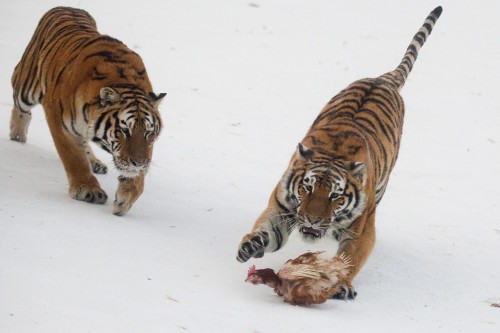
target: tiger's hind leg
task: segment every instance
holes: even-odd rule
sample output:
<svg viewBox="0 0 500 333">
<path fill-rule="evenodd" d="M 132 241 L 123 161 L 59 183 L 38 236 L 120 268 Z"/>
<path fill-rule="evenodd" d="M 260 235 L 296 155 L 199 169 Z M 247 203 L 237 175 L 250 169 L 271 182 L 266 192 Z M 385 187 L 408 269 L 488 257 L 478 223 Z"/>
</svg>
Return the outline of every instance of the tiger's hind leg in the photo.
<svg viewBox="0 0 500 333">
<path fill-rule="evenodd" d="M 84 142 L 83 145 L 90 163 L 92 171 L 95 174 L 106 174 L 108 170 L 106 165 L 95 156 L 88 142 Z"/>
<path fill-rule="evenodd" d="M 27 142 L 27 134 L 30 122 L 32 118 L 31 111 L 27 111 L 21 110 L 18 106 L 14 106 L 12 110 L 10 122 L 10 139 L 16 141 L 23 143 Z"/>
<path fill-rule="evenodd" d="M 10 122 L 10 139 L 24 143 L 27 141 L 27 135 L 29 126 L 32 118 L 31 111 L 32 108 L 41 103 L 44 94 L 39 80 L 35 73 L 31 72 L 31 63 L 26 63 L 22 61 L 15 67 L 11 80 L 13 91 L 14 106 L 12 110 Z M 36 59 L 31 60 L 36 62 Z"/>
</svg>

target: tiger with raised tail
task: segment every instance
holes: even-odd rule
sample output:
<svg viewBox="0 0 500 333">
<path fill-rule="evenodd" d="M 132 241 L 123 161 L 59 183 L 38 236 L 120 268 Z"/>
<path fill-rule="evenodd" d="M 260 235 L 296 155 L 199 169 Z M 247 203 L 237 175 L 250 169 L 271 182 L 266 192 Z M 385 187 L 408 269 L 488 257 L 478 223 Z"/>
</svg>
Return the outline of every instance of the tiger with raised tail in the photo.
<svg viewBox="0 0 500 333">
<path fill-rule="evenodd" d="M 268 207 L 257 220 L 251 232 L 243 237 L 238 249 L 237 258 L 240 262 L 262 257 L 265 253 L 279 250 L 286 242 L 292 230 L 297 228 L 304 240 L 316 240 L 330 233 L 339 243 L 337 254 L 349 257 L 352 265 L 350 272 L 340 283 L 341 291 L 334 297 L 353 300 L 357 294 L 351 283 L 369 256 L 375 241 L 375 210 L 384 194 L 391 171 L 397 159 L 402 131 L 404 112 L 404 103 L 399 93 L 412 69 L 420 48 L 430 34 L 442 11 L 442 7 L 437 7 L 429 15 L 411 42 L 401 62 L 396 69 L 376 78 L 363 79 L 353 83 L 330 100 L 322 110 L 297 148 L 286 171 L 270 197 Z"/>
<path fill-rule="evenodd" d="M 14 104 L 10 124 L 10 139 L 26 143 L 31 116 L 31 109 L 39 103 L 43 106 L 52 137 L 68 178 L 70 196 L 75 199 L 103 205 L 108 197 L 92 172 L 103 175 L 108 169 L 92 152 L 89 141 L 94 142 L 113 156 L 114 165 L 120 173 L 119 184 L 115 197 L 113 214 L 124 215 L 142 193 L 144 188 L 144 177 L 151 163 L 153 145 L 163 127 L 158 107 L 165 94 L 154 94 L 144 65 L 139 55 L 128 48 L 118 40 L 98 32 L 94 19 L 84 10 L 66 7 L 56 7 L 47 12 L 41 19 L 34 34 L 12 76 Z"/>
</svg>

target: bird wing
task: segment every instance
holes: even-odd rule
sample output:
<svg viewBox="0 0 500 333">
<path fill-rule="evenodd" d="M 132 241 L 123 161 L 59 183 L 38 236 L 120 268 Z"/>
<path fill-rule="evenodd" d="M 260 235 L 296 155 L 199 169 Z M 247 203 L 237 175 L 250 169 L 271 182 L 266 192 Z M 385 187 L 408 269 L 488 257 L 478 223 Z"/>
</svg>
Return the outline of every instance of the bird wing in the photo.
<svg viewBox="0 0 500 333">
<path fill-rule="evenodd" d="M 323 251 L 319 251 L 321 252 L 308 252 L 304 254 L 303 254 L 296 258 L 292 260 L 288 260 L 287 263 L 296 264 L 311 264 L 311 265 L 318 261 L 321 257 L 321 254 L 325 252 Z"/>
<path fill-rule="evenodd" d="M 322 277 L 320 272 L 313 266 L 305 264 L 286 264 L 278 273 L 279 278 L 281 279 L 293 281 L 294 280 L 304 279 L 304 278 L 317 280 Z"/>
<path fill-rule="evenodd" d="M 337 256 L 332 258 L 319 260 L 315 266 L 317 266 L 317 271 L 323 274 L 329 278 L 332 282 L 337 280 L 342 276 L 346 276 L 349 272 L 349 268 L 351 267 L 350 260 L 347 258 Z"/>
</svg>

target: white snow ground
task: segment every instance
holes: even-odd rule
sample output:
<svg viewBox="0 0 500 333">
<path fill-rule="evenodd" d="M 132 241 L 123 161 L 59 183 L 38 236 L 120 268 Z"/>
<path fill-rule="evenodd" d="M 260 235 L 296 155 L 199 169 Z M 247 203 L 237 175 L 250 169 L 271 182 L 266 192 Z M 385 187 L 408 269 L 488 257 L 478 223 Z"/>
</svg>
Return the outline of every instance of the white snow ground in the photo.
<svg viewBox="0 0 500 333">
<path fill-rule="evenodd" d="M 0 332 L 261 332 L 500 332 L 500 309 L 490 305 L 500 302 L 500 107 L 498 102 L 500 42 L 498 1 L 352 1 L 229 0 L 119 1 L 2 1 L 0 5 L 0 157 Z M 308 250 L 327 249 L 334 253 L 337 245 L 328 240 L 313 246 L 292 238 L 283 250 L 242 265 L 235 260 L 237 245 L 263 209 L 291 154 L 326 101 L 353 80 L 378 75 L 397 67 L 407 46 L 429 12 L 439 4 L 445 9 L 427 42 L 402 93 L 408 106 L 399 160 L 377 214 L 378 243 L 355 283 L 359 296 L 354 302 L 331 301 L 319 306 L 294 307 L 284 303 L 268 288 L 243 283 L 249 264 L 278 268 L 284 261 Z M 156 91 L 169 93 L 161 109 L 166 126 L 155 150 L 155 163 L 147 179 L 145 193 L 125 217 L 112 216 L 112 200 L 102 207 L 71 200 L 67 194 L 67 180 L 49 134 L 41 107 L 34 110 L 27 145 L 8 140 L 8 126 L 12 102 L 10 76 L 44 11 L 61 4 L 84 8 L 94 16 L 101 32 L 118 38 L 142 55 Z M 111 199 L 114 195 L 117 173 L 98 177 Z M 110 156 L 99 150 L 99 156 L 111 165 Z"/>
</svg>

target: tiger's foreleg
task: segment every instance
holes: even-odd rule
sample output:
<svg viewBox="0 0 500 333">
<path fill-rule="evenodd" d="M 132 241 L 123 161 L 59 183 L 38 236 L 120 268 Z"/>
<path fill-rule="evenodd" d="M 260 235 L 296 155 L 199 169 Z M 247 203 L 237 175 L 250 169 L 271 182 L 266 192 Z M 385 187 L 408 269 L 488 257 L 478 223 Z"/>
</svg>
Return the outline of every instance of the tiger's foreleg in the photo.
<svg viewBox="0 0 500 333">
<path fill-rule="evenodd" d="M 374 220 L 375 212 L 373 211 L 367 216 L 361 216 L 355 223 L 353 230 L 346 239 L 342 239 L 336 255 L 345 255 L 349 257 L 352 265 L 349 269 L 349 274 L 344 279 L 340 281 L 340 291 L 332 298 L 343 299 L 354 299 L 357 294 L 352 285 L 353 280 L 366 261 L 373 248 L 375 241 L 375 233 Z"/>
<path fill-rule="evenodd" d="M 118 178 L 119 184 L 116 194 L 114 204 L 113 214 L 121 216 L 128 212 L 128 211 L 142 193 L 144 189 L 144 181 L 145 173 L 140 173 L 139 175 L 133 178 L 129 178 L 121 176 Z"/>
<path fill-rule="evenodd" d="M 271 199 L 268 207 L 257 220 L 251 233 L 245 235 L 239 245 L 237 259 L 240 262 L 245 262 L 251 258 L 259 258 L 263 257 L 265 252 L 273 252 L 279 250 L 287 241 L 293 225 L 293 219 L 291 219 L 289 215 L 283 213 L 277 209 L 277 205 L 273 205 L 273 199 Z"/>
<path fill-rule="evenodd" d="M 74 199 L 91 203 L 99 204 L 103 204 L 107 201 L 107 196 L 104 190 L 100 187 L 99 183 L 90 170 L 90 165 L 85 148 L 83 140 L 68 132 L 63 126 L 62 120 L 58 117 L 62 112 L 57 108 L 52 109 L 51 107 L 44 104 L 44 109 L 46 114 L 48 125 L 57 151 L 64 166 L 67 176 L 69 184 L 69 195 Z"/>
<path fill-rule="evenodd" d="M 108 170 L 107 171 L 107 166 L 96 157 L 93 152 L 88 142 L 84 142 L 83 145 L 87 155 L 87 157 L 90 163 L 92 171 L 95 174 L 106 174 Z"/>
</svg>

